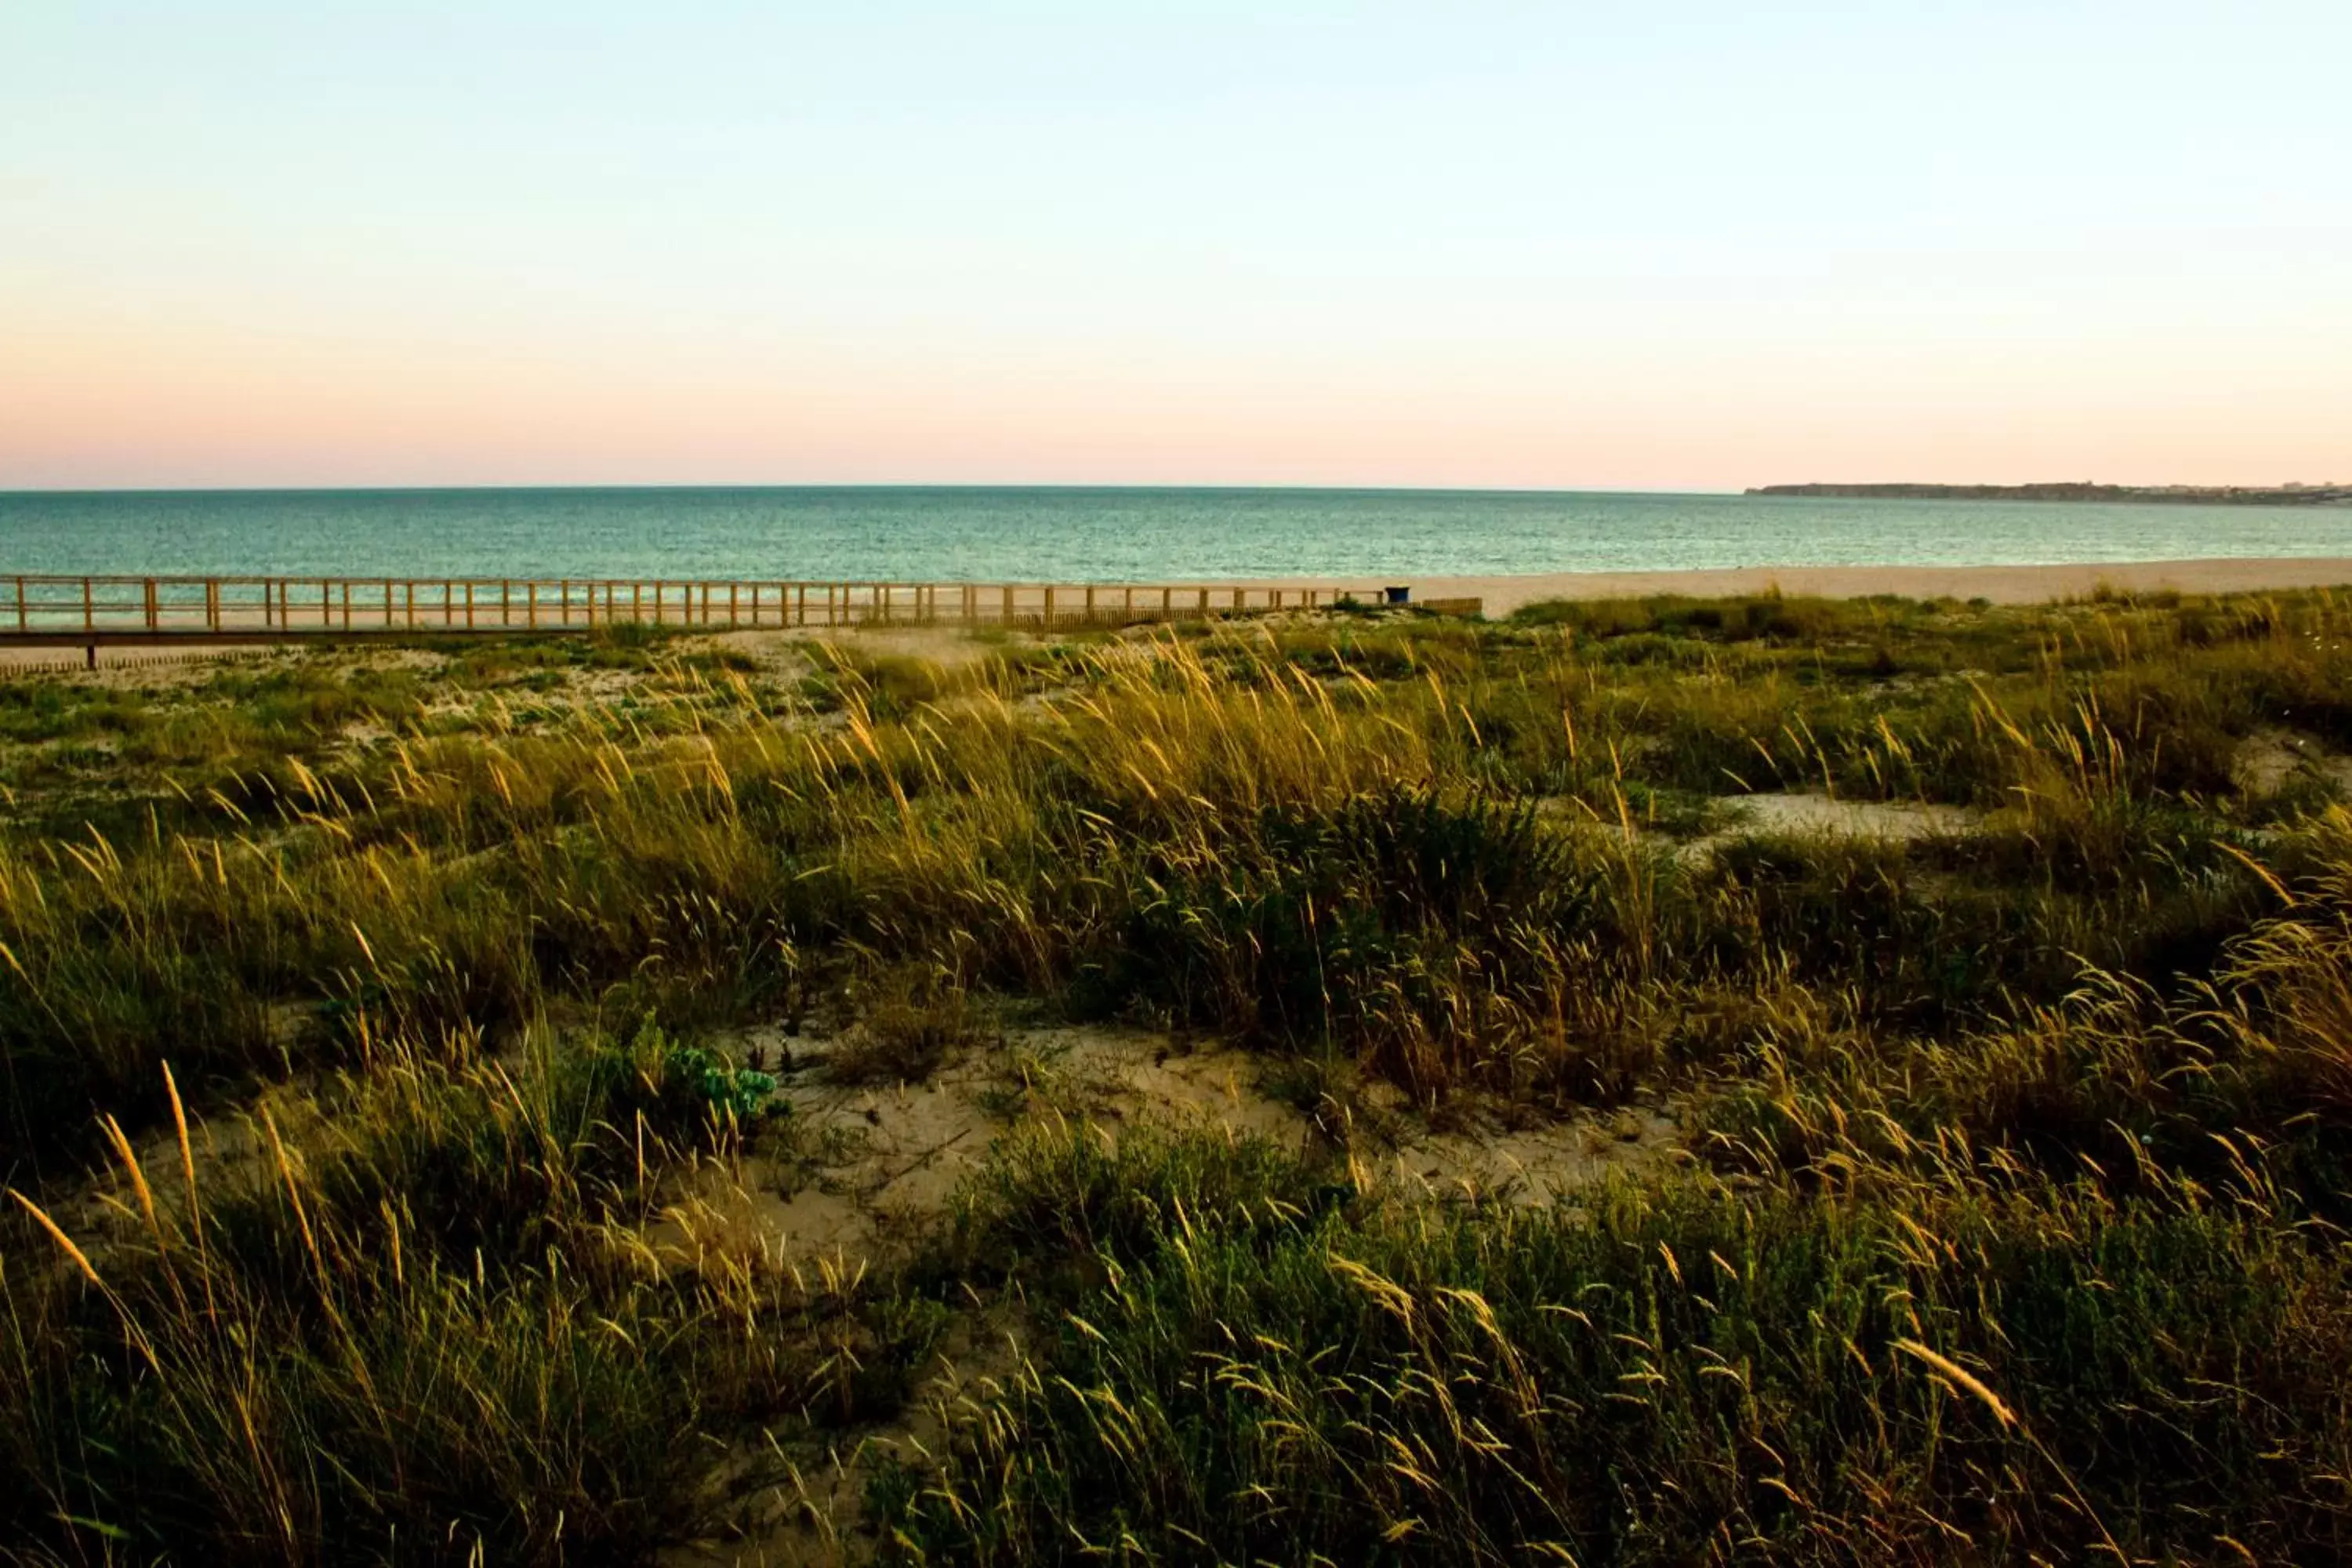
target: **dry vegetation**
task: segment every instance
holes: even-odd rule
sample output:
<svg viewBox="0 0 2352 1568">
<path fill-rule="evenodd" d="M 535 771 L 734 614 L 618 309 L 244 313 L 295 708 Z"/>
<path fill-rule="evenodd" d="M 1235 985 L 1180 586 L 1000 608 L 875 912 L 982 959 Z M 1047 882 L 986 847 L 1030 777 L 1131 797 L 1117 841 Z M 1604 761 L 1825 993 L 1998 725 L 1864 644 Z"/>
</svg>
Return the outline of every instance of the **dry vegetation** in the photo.
<svg viewBox="0 0 2352 1568">
<path fill-rule="evenodd" d="M 26 1561 L 804 1561 L 2321 1562 L 2352 1552 L 2352 603 L 2305 595 L 2099 600 L 2036 609 L 1770 597 L 1539 605 L 1503 626 L 1348 614 L 915 654 L 866 644 L 722 646 L 654 638 L 274 658 L 149 687 L 54 678 L 0 682 L 0 1552 Z"/>
</svg>

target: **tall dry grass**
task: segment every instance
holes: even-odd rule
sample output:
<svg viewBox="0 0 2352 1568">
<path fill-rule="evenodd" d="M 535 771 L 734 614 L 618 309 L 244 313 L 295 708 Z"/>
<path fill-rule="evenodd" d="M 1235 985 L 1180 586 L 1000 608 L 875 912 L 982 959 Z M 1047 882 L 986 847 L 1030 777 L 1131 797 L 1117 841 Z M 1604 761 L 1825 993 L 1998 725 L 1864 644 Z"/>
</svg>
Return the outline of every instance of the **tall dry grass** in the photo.
<svg viewBox="0 0 2352 1568">
<path fill-rule="evenodd" d="M 2052 650 L 2004 688 L 1970 679 L 1928 689 L 1904 721 L 1853 721 L 1845 689 L 1806 698 L 1784 659 L 1662 689 L 1551 633 L 1284 634 L 1114 644 L 1064 658 L 1076 684 L 1041 705 L 976 676 L 885 721 L 854 666 L 835 671 L 838 711 L 821 726 L 694 698 L 545 732 L 417 738 L 331 767 L 290 763 L 205 800 L 208 826 L 0 845 L 0 1037 L 10 1063 L 7 1117 L 25 1146 L 52 1155 L 98 1106 L 152 1120 L 154 1064 L 168 1054 L 205 1089 L 346 1057 L 358 1028 L 517 1027 L 555 1000 L 614 995 L 715 1020 L 772 1006 L 841 952 L 935 963 L 963 979 L 1377 1058 L 1419 1090 L 1489 1077 L 1595 1086 L 1624 1070 L 1573 1058 L 1622 1056 L 1629 995 L 1659 984 L 1741 987 L 1791 965 L 1811 984 L 1847 984 L 1874 1013 L 1934 1026 L 1974 1017 L 1998 992 L 2059 994 L 2078 958 L 2155 978 L 2201 972 L 2268 896 L 2245 861 L 2294 853 L 2232 824 L 2205 795 L 2230 732 L 2206 719 L 2253 686 L 2297 699 L 2337 666 L 2332 605 L 2272 619 L 2262 639 L 2170 649 L 2152 667 L 2093 645 L 2078 679 Z M 1740 770 L 1776 784 L 1982 800 L 1993 809 L 1981 832 L 1872 859 L 1811 846 L 1689 865 L 1642 832 L 1674 790 Z M 1537 795 L 1567 803 L 1567 816 L 1528 816 Z"/>
<path fill-rule="evenodd" d="M 0 837 L 0 1125 L 8 1128 L 0 1509 L 29 1521 L 37 1556 L 635 1558 L 714 1521 L 716 1458 L 896 1407 L 940 1322 L 979 1292 L 1023 1293 L 1051 1335 L 1027 1373 L 956 1426 L 943 1468 L 885 1476 L 876 1494 L 904 1554 L 1013 1563 L 1088 1552 L 1150 1558 L 1951 1561 L 2343 1556 L 2352 1308 L 2341 1235 L 2352 1124 L 2352 833 L 2319 772 L 2258 788 L 2237 767 L 2258 729 L 2352 741 L 2345 606 L 2306 597 L 2087 604 L 2031 612 L 1771 599 L 1570 607 L 1504 627 L 1349 620 L 1097 642 L 953 668 L 844 657 L 789 692 L 713 661 L 547 721 L 494 691 L 462 712 L 353 685 L 251 691 L 255 730 L 216 714 L 159 765 L 171 788 L 61 828 L 54 793 Z M 724 1024 L 864 1009 L 896 1075 L 989 989 L 1386 1077 L 1425 1108 L 1473 1091 L 1539 1111 L 1673 1089 L 1704 1169 L 1549 1213 L 1413 1208 L 1262 1148 L 1032 1131 L 1002 1148 L 938 1249 L 902 1279 L 830 1290 L 748 1254 L 690 1267 L 636 1240 L 678 1169 L 732 1148 L 738 1076 L 696 1042 Z M 1967 826 L 1904 842 L 1727 829 L 1727 798 L 1793 789 L 1972 807 Z M 181 1121 L 243 1103 L 320 1107 L 299 1126 L 252 1124 L 242 1161 L 179 1160 Z M 16 716 L 28 746 L 180 721 L 66 704 Z M 380 744 L 258 749 L 362 712 L 404 728 Z"/>
<path fill-rule="evenodd" d="M 656 1032 L 625 1044 L 532 1041 L 524 1060 L 505 1066 L 465 1047 L 379 1043 L 369 1072 L 290 1126 L 287 1103 L 208 1138 L 165 1084 L 174 1139 L 144 1155 L 113 1128 L 115 1210 L 66 1224 L 21 1194 L 12 1206 L 29 1243 L 8 1251 L 0 1381 L 0 1500 L 35 1561 L 623 1561 L 719 1523 L 725 1503 L 707 1476 L 733 1449 L 761 1450 L 761 1432 L 837 1418 L 859 1370 L 827 1349 L 857 1340 L 864 1287 L 762 1254 L 664 1255 L 644 1238 L 673 1174 L 699 1150 L 739 1136 Z"/>
</svg>

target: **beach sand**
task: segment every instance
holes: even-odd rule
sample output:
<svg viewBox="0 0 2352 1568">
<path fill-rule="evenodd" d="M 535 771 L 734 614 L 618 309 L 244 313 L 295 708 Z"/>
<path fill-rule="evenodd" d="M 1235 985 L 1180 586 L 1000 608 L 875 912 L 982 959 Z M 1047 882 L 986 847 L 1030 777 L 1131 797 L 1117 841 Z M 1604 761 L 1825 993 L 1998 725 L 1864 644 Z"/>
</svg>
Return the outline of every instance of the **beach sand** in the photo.
<svg viewBox="0 0 2352 1568">
<path fill-rule="evenodd" d="M 1985 599 L 1999 604 L 2027 604 L 2090 595 L 2103 586 L 2119 591 L 2216 593 L 2352 585 L 2352 556 L 2257 559 L 2215 559 L 2051 565 L 1927 566 L 1763 566 L 1715 570 L 1475 576 L 1399 576 L 1391 581 L 1411 585 L 1414 600 L 1478 597 L 1488 617 L 1499 617 L 1526 604 L 1562 598 L 1586 599 L 1660 595 L 1721 595 L 1760 593 L 1776 586 L 1786 595 L 1843 597 L 1889 595 L 1916 598 Z"/>
</svg>

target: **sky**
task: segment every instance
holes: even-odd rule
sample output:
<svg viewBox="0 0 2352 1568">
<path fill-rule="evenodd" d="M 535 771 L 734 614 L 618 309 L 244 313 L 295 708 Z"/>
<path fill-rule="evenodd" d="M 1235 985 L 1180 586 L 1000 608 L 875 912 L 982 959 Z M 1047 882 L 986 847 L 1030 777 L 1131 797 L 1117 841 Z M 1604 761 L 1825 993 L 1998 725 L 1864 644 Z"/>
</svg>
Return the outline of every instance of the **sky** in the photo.
<svg viewBox="0 0 2352 1568">
<path fill-rule="evenodd" d="M 1171 483 L 1705 489 L 1810 479 L 2183 483 L 2352 480 L 2352 4 L 2300 3 L 1614 4 L 701 4 L 0 0 L 0 488 L 675 483 Z"/>
</svg>

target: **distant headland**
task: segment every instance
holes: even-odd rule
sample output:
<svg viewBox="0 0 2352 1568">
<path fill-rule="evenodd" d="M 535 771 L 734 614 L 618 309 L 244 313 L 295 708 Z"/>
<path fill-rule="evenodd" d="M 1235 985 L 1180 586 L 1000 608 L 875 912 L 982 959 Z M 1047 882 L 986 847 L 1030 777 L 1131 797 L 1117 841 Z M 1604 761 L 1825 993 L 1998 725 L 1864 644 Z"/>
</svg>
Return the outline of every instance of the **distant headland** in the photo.
<svg viewBox="0 0 2352 1568">
<path fill-rule="evenodd" d="M 1943 500 L 1985 501 L 2113 502 L 2294 506 L 2352 505 L 2352 483 L 2288 484 L 2277 487 L 2129 486 L 2081 482 L 2053 482 L 2009 486 L 1904 483 L 1851 484 L 1823 483 L 1787 484 L 1749 488 L 1745 493 L 1752 496 L 1895 500 Z"/>
</svg>

